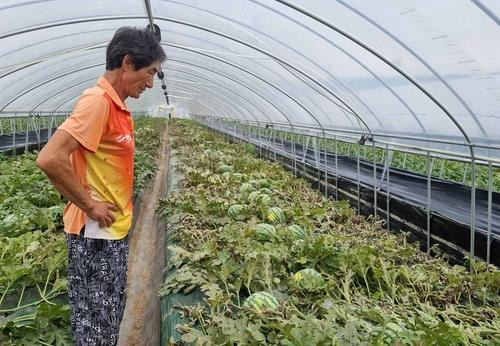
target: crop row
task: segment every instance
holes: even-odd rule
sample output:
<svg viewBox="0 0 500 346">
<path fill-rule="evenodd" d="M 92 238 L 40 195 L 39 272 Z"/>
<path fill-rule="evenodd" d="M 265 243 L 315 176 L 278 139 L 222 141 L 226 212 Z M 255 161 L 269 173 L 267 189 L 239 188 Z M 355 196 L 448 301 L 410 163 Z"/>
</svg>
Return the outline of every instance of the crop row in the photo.
<svg viewBox="0 0 500 346">
<path fill-rule="evenodd" d="M 347 203 L 333 201 L 312 190 L 306 181 L 296 178 L 276 163 L 268 163 L 256 158 L 248 146 L 229 143 L 213 133 L 189 122 L 175 121 L 170 128 L 171 145 L 176 151 L 177 169 L 184 178 L 167 198 L 161 201 L 160 211 L 171 226 L 169 250 L 173 255 L 166 269 L 168 273 L 160 294 L 167 298 L 174 293 L 187 294 L 197 289 L 203 293 L 203 299 L 196 303 L 181 306 L 177 311 L 185 317 L 185 323 L 177 326 L 177 331 L 182 333 L 181 341 L 224 345 L 247 344 L 294 345 L 357 344 L 425 345 L 436 344 L 491 344 L 500 341 L 499 297 L 500 287 L 500 271 L 481 262 L 470 261 L 472 272 L 461 266 L 450 266 L 439 254 L 439 249 L 433 248 L 432 255 L 421 252 L 417 244 L 410 243 L 406 235 L 386 232 L 378 221 L 368 220 L 356 215 Z"/>
<path fill-rule="evenodd" d="M 0 253 L 0 345 L 71 344 L 69 325 L 69 307 L 67 303 L 67 281 L 66 246 L 62 228 L 62 213 L 65 201 L 49 182 L 45 175 L 35 165 L 36 153 L 26 153 L 16 157 L 8 157 L 0 154 Z M 136 145 L 134 194 L 138 194 L 143 190 L 148 179 L 155 174 L 155 159 L 161 133 L 166 125 L 163 119 L 139 118 L 136 122 Z"/>
</svg>

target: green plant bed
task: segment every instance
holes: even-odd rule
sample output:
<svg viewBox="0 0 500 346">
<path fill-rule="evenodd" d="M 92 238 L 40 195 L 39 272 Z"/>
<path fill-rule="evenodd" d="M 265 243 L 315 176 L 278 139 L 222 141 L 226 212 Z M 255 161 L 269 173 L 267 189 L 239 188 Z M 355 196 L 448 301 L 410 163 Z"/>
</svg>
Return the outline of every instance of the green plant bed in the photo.
<svg viewBox="0 0 500 346">
<path fill-rule="evenodd" d="M 160 294 L 167 296 L 173 293 L 198 289 L 203 293 L 203 300 L 197 304 L 187 304 L 177 309 L 186 322 L 177 325 L 177 331 L 182 334 L 181 341 L 222 345 L 259 344 L 294 345 L 357 344 L 419 345 L 442 344 L 494 344 L 500 342 L 500 271 L 482 262 L 470 261 L 472 271 L 460 266 L 451 266 L 437 254 L 433 256 L 420 251 L 417 244 L 409 243 L 407 235 L 386 233 L 379 221 L 368 220 L 356 215 L 346 202 L 335 202 L 312 190 L 304 180 L 295 178 L 278 164 L 264 162 L 252 156 L 244 146 L 229 143 L 206 129 L 187 121 L 173 121 L 171 125 L 172 148 L 177 149 L 178 167 L 184 178 L 177 190 L 161 202 L 161 212 L 167 219 L 177 217 L 176 246 L 170 248 L 173 254 L 166 270 L 176 275 L 167 275 Z M 262 203 L 244 183 L 261 188 L 260 182 L 265 182 L 265 191 L 272 199 Z M 232 171 L 219 171 L 220 165 L 233 166 Z M 272 218 L 268 218 L 270 208 L 276 208 Z M 235 205 L 243 205 L 229 212 L 229 208 Z"/>
<path fill-rule="evenodd" d="M 45 175 L 35 165 L 36 153 L 26 153 L 20 156 L 10 157 L 0 154 L 0 339 L 0 345 L 71 345 L 71 337 L 69 315 L 69 306 L 67 300 L 67 253 L 62 221 L 62 213 L 65 201 L 49 182 Z M 166 125 L 165 119 L 137 118 L 135 122 L 136 129 L 135 134 L 136 139 L 135 176 L 134 194 L 138 195 L 156 170 L 156 154 L 160 141 L 160 136 Z"/>
</svg>

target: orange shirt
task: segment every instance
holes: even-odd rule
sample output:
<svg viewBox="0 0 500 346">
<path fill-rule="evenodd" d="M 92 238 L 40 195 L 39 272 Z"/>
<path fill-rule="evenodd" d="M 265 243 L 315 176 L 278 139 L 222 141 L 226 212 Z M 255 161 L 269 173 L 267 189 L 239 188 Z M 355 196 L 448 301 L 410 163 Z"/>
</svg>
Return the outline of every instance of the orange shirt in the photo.
<svg viewBox="0 0 500 346">
<path fill-rule="evenodd" d="M 58 128 L 68 133 L 80 143 L 81 147 L 71 154 L 70 160 L 76 174 L 84 188 L 91 197 L 96 200 L 113 203 L 119 208 L 115 214 L 116 220 L 109 228 L 99 229 L 96 222 L 92 220 L 79 208 L 70 202 L 66 205 L 63 215 L 65 231 L 71 234 L 78 234 L 85 224 L 86 228 L 85 233 L 87 237 L 92 225 L 97 235 L 88 237 L 108 239 L 121 239 L 127 235 L 132 223 L 132 216 L 133 208 L 132 201 L 134 150 L 133 122 L 130 112 L 118 96 L 112 86 L 105 78 L 101 77 L 98 81 L 97 86 L 85 90 L 76 105 L 71 116 Z"/>
</svg>

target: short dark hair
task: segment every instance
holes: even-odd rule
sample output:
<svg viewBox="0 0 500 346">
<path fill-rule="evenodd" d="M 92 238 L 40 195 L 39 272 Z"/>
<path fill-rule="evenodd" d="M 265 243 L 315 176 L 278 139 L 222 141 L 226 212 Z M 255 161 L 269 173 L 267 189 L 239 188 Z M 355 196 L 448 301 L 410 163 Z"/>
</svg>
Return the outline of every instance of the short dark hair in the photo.
<svg viewBox="0 0 500 346">
<path fill-rule="evenodd" d="M 122 67 L 123 58 L 127 53 L 131 58 L 135 70 L 148 66 L 155 61 L 163 62 L 167 57 L 160 43 L 150 30 L 131 27 L 120 27 L 115 33 L 112 39 L 107 46 L 106 55 L 106 70 L 111 70 Z"/>
</svg>

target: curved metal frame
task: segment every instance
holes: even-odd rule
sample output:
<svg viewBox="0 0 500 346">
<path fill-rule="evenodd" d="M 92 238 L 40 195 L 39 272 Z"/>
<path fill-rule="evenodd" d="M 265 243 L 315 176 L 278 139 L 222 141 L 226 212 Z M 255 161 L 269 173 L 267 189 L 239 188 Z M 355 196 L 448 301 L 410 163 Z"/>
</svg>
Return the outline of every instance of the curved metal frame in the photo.
<svg viewBox="0 0 500 346">
<path fill-rule="evenodd" d="M 326 26 L 335 31 L 349 40 L 355 43 L 378 58 L 396 71 L 420 90 L 430 99 L 448 116 L 461 132 L 468 143 L 472 144 L 467 133 L 463 128 L 458 120 L 449 112 L 447 108 L 436 99 L 421 85 L 410 76 L 375 50 L 364 43 L 323 19 L 300 7 L 292 4 L 288 1 L 284 0 L 273 0 L 296 11 Z M 249 1 L 255 2 L 255 0 L 251 0 Z M 470 154 L 474 157 L 473 153 Z"/>
<path fill-rule="evenodd" d="M 254 103 L 247 98 L 233 90 L 227 87 L 226 87 L 219 83 L 211 80 L 202 76 L 198 75 L 194 73 L 168 67 L 165 67 L 164 69 L 178 72 L 186 74 L 208 81 L 213 84 L 217 85 L 217 86 L 234 93 L 243 99 L 257 109 L 272 123 L 272 121 L 263 110 Z M 272 104 L 269 100 L 265 98 L 260 94 L 256 92 L 249 88 L 249 90 L 250 90 L 255 93 L 261 97 L 266 101 L 269 103 L 281 113 L 283 113 L 277 107 Z M 176 60 L 170 59 L 168 60 L 170 61 L 174 61 Z M 167 75 L 167 80 L 168 82 L 169 78 Z M 253 117 L 257 120 L 255 116 Z M 168 85 L 167 88 L 168 90 Z"/>
<path fill-rule="evenodd" d="M 0 109 L 0 111 L 2 111 L 8 106 L 19 98 L 32 91 L 39 87 L 51 82 L 68 75 L 85 70 L 91 68 L 104 65 L 106 65 L 102 63 L 98 63 L 98 64 L 89 65 L 84 67 L 73 70 L 56 76 L 50 79 L 36 85 L 26 90 L 22 93 L 10 100 L 4 105 Z"/>
<path fill-rule="evenodd" d="M 198 91 L 202 91 L 202 94 L 198 94 L 197 97 L 207 97 L 215 101 L 220 101 L 211 91 L 215 91 L 219 95 L 220 95 L 230 101 L 223 103 L 229 105 L 235 103 L 239 107 L 243 109 L 248 115 L 252 117 L 258 121 L 250 110 L 244 105 L 236 100 L 232 98 L 226 93 L 214 88 L 208 92 L 206 89 L 200 90 L 202 89 L 197 89 Z M 185 85 L 179 85 L 170 89 L 173 91 L 183 91 L 192 92 L 193 90 L 191 86 Z M 232 106 L 242 117 L 244 121 L 248 121 L 248 119 L 243 112 L 236 107 Z M 235 119 L 242 120 L 237 118 Z"/>
<path fill-rule="evenodd" d="M 500 21 L 498 17 L 485 5 L 483 4 L 478 0 L 471 0 L 472 4 L 473 3 L 491 19 L 498 25 L 500 26 Z"/>
<path fill-rule="evenodd" d="M 338 100 L 356 117 L 361 121 L 371 135 L 371 131 L 369 127 L 362 117 L 358 114 L 346 103 L 321 83 L 315 80 L 308 74 L 284 60 L 267 51 L 234 37 L 211 29 L 206 27 L 171 18 L 158 16 L 154 18 L 157 20 L 170 22 L 191 27 L 214 34 L 239 43 L 253 49 L 282 63 L 294 70 L 322 88 L 325 91 Z M 83 19 L 65 21 L 47 24 L 24 29 L 18 31 L 5 34 L 0 36 L 0 39 L 40 29 L 87 22 L 97 21 L 112 20 L 135 19 L 147 18 L 143 16 L 106 16 L 104 17 L 98 17 Z M 323 126 L 316 120 L 321 128 Z"/>
<path fill-rule="evenodd" d="M 473 145 L 467 133 L 458 120 L 448 111 L 446 107 L 435 98 L 422 86 L 410 76 L 389 61 L 382 55 L 357 39 L 319 17 L 285 0 L 276 0 L 277 2 L 303 14 L 327 26 L 338 33 L 367 50 L 392 68 L 414 85 L 439 107 L 444 112 L 460 131 L 464 137 L 470 150 L 472 167 L 474 171 L 475 158 Z M 266 51 L 238 39 L 205 27 L 164 17 L 158 17 L 157 20 L 165 20 L 184 25 L 186 25 L 219 35 L 250 47 L 266 55 L 271 57 L 302 75 L 337 99 L 354 113 L 367 128 L 369 131 L 369 128 L 362 118 L 346 103 L 321 83 L 311 78 L 308 74 L 276 56 Z M 86 22 L 128 18 L 133 19 L 141 18 L 143 16 L 122 16 L 118 17 L 90 18 L 72 21 L 71 25 L 77 22 Z M 8 33 L 0 36 L 0 39 L 8 37 L 24 32 L 32 31 L 34 29 L 24 29 L 14 33 Z M 475 185 L 473 176 L 472 201 L 475 202 Z M 473 237 L 474 231 L 471 229 L 471 254 L 473 254 Z M 51 27 L 61 25 L 60 23 L 53 23 L 44 26 Z M 1 110 L 5 109 L 12 101 L 9 101 Z M 471 227 L 474 228 L 474 218 L 472 215 L 472 223 Z M 30 91 L 26 91 L 16 98 L 25 94 Z M 322 125 L 318 122 L 323 132 L 324 133 Z M 478 120 L 473 116 L 476 122 Z M 478 125 L 481 128 L 480 122 Z"/>
<path fill-rule="evenodd" d="M 460 123 L 448 110 L 448 109 L 435 98 L 421 85 L 405 72 L 392 63 L 372 48 L 335 26 L 321 18 L 285 0 L 275 0 L 275 1 L 309 17 L 330 28 L 360 46 L 381 60 L 396 71 L 414 85 L 430 99 L 448 116 L 461 132 L 468 144 L 471 157 L 472 178 L 471 199 L 471 251 L 470 249 L 471 256 L 474 256 L 475 220 L 475 155 L 473 145 L 467 133 Z"/>
<path fill-rule="evenodd" d="M 193 36 L 183 33 L 175 32 L 176 34 L 188 37 L 226 49 L 228 48 L 215 43 Z M 34 62 L 29 62 L 25 65 L 13 71 L 10 71 L 4 75 L 0 77 L 0 79 L 7 75 L 29 67 L 34 65 L 43 61 L 38 60 Z M 83 51 L 99 48 L 106 47 L 106 41 L 101 43 L 96 43 L 90 46 L 79 49 Z M 262 64 L 256 63 L 258 65 L 282 79 L 290 85 L 290 87 L 295 88 L 288 80 L 283 78 L 281 75 L 277 74 L 266 66 Z M 327 118 L 329 117 L 324 112 L 321 107 L 316 104 L 316 102 L 306 95 L 304 95 L 310 102 L 316 106 L 321 113 Z M 336 80 L 347 89 L 368 109 L 370 108 L 358 97 L 346 86 L 342 84 L 341 80 Z M 101 29 L 97 30 L 87 31 L 85 33 L 91 32 L 112 30 L 114 29 Z M 304 56 L 305 59 L 309 61 L 317 67 L 322 68 L 311 60 Z M 346 117 L 351 123 L 354 128 L 355 126 L 354 122 L 344 113 Z M 80 34 L 80 32 L 73 34 L 60 36 L 57 38 Z M 328 96 L 322 95 L 328 98 L 331 102 L 335 103 L 335 101 L 331 100 Z M 286 46 L 289 48 L 294 51 L 295 51 L 292 47 Z M 335 79 L 333 75 L 326 73 L 330 76 Z M 62 54 L 68 53 L 65 50 Z M 340 108 L 341 111 L 345 111 L 341 107 Z M 22 49 L 29 47 L 30 46 L 26 46 Z M 173 33 L 170 30 L 169 33 Z M 242 24 L 242 26 L 247 26 Z M 266 33 L 261 33 L 264 35 Z M 206 11 L 210 13 L 212 12 Z M 313 90 L 317 91 L 316 89 Z"/>
<path fill-rule="evenodd" d="M 54 97 L 61 94 L 61 93 L 74 87 L 89 81 L 97 79 L 99 76 L 100 75 L 90 78 L 86 79 L 77 83 L 71 85 L 63 89 L 62 89 L 46 98 L 33 107 L 30 112 L 32 112 L 34 111 L 42 104 Z"/>
<path fill-rule="evenodd" d="M 295 99 L 285 91 L 280 88 L 273 83 L 262 77 L 261 77 L 250 71 L 233 63 L 215 56 L 201 52 L 199 52 L 182 47 L 177 47 L 177 45 L 167 44 L 161 44 L 163 45 L 172 46 L 170 47 L 178 48 L 193 52 L 197 54 L 203 55 L 224 63 L 228 65 L 236 68 L 240 70 L 257 78 L 286 96 L 294 102 L 308 114 L 311 118 L 315 120 L 318 125 L 322 128 L 321 124 L 315 117 L 310 110 L 301 104 Z"/>
<path fill-rule="evenodd" d="M 174 1 L 169 1 L 167 2 L 199 10 L 199 11 L 211 14 L 217 17 L 222 18 L 238 25 L 252 30 L 274 41 L 278 42 L 285 47 L 302 57 L 313 65 L 317 67 L 327 75 L 331 77 L 344 88 L 350 92 L 369 112 L 379 124 L 382 127 L 384 127 L 376 115 L 366 103 L 362 101 L 360 97 L 346 85 L 319 65 L 298 50 L 267 34 L 243 23 L 237 22 L 228 17 L 222 15 L 199 7 Z M 342 52 L 357 63 L 384 86 L 409 112 L 413 116 L 417 123 L 424 132 L 426 132 L 425 128 L 409 105 L 386 83 L 380 78 L 368 67 L 344 49 L 325 36 L 305 26 L 301 23 L 283 13 L 278 13 L 281 15 L 291 21 L 309 30 Z M 259 3 L 257 4 L 273 12 L 277 12 L 274 9 L 264 4 Z"/>
<path fill-rule="evenodd" d="M 202 12 L 207 13 L 226 20 L 230 22 L 238 25 L 245 28 L 250 29 L 274 41 L 278 42 L 306 60 L 313 65 L 317 67 L 333 79 L 352 94 L 370 113 L 379 124 L 384 127 L 382 123 L 378 119 L 375 113 L 362 101 L 360 97 L 347 86 L 326 70 L 308 57 L 303 54 L 298 50 L 280 41 L 273 37 L 268 35 L 264 32 L 258 30 L 243 23 L 237 22 L 228 17 L 222 15 L 196 6 L 178 2 L 176 1 L 169 1 L 167 2 L 187 7 L 196 9 Z M 336 103 L 328 96 L 321 94 L 325 97 L 331 102 Z M 325 38 L 329 43 L 336 46 L 333 42 Z M 379 78 L 375 75 L 366 67 L 369 72 L 374 75 L 374 77 L 378 79 Z M 258 40 L 262 43 L 264 43 L 263 41 L 254 36 Z M 336 86 L 330 83 L 334 87 L 336 88 Z M 289 19 L 293 21 L 290 17 Z"/>
<path fill-rule="evenodd" d="M 301 13 L 327 26 L 370 52 L 397 71 L 409 81 L 416 86 L 440 108 L 442 109 L 459 129 L 470 144 L 471 142 L 466 132 L 458 121 L 449 113 L 447 109 L 424 88 L 417 82 L 404 72 L 381 55 L 360 41 L 349 35 L 343 31 L 324 20 L 307 11 L 284 0 L 274 0 Z M 97 17 L 52 23 L 24 29 L 6 34 L 0 36 L 1 39 L 36 30 L 64 25 L 97 21 L 132 19 L 136 19 L 147 18 L 143 16 L 132 15 L 130 16 L 115 16 Z M 219 32 L 212 30 L 208 28 L 166 17 L 157 17 L 154 19 L 168 21 L 189 26 L 219 35 L 250 47 L 281 62 L 300 73 L 309 79 L 309 76 L 291 65 L 269 53 L 240 40 Z M 316 84 L 320 84 L 329 94 L 331 92 L 321 84 L 313 80 Z M 362 121 L 365 126 L 366 122 Z M 337 98 L 335 94 L 332 96 Z"/>
<path fill-rule="evenodd" d="M 472 110 L 462 98 L 455 90 L 429 63 L 403 42 L 390 32 L 386 29 L 356 9 L 341 0 L 335 0 L 339 3 L 353 12 L 357 14 L 364 19 L 376 27 L 404 48 L 420 62 L 454 95 L 459 102 L 467 111 L 481 131 L 485 136 L 486 134 L 484 129 Z M 476 0 L 471 0 L 474 2 Z"/>
<path fill-rule="evenodd" d="M 274 108 L 291 124 L 292 124 L 291 120 L 287 117 L 285 113 L 282 111 L 273 103 L 266 97 L 259 92 L 224 73 L 196 64 L 174 59 L 168 59 L 171 61 L 182 64 L 199 68 L 205 71 L 209 71 L 213 73 L 226 78 L 234 82 L 248 90 L 257 95 L 268 103 Z M 266 115 L 266 118 L 270 121 L 268 122 L 274 123 L 274 121 Z M 216 84 L 220 84 L 206 78 L 202 78 Z M 170 69 L 175 71 L 175 69 L 170 68 Z M 183 70 L 179 72 L 184 72 Z"/>
</svg>

